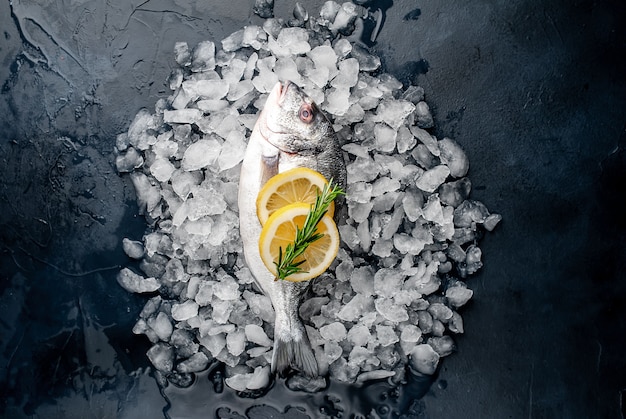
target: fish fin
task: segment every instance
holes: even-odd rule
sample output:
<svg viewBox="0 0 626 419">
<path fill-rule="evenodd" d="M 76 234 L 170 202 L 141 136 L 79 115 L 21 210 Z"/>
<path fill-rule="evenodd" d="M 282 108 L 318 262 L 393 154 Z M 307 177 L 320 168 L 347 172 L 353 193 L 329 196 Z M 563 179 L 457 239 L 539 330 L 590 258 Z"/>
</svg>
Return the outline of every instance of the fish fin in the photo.
<svg viewBox="0 0 626 419">
<path fill-rule="evenodd" d="M 290 368 L 297 370 L 304 374 L 305 376 L 313 378 L 319 375 L 317 362 L 311 345 L 305 331 L 300 339 L 284 340 L 285 339 L 275 337 L 274 350 L 272 362 L 272 372 L 282 375 Z"/>
</svg>

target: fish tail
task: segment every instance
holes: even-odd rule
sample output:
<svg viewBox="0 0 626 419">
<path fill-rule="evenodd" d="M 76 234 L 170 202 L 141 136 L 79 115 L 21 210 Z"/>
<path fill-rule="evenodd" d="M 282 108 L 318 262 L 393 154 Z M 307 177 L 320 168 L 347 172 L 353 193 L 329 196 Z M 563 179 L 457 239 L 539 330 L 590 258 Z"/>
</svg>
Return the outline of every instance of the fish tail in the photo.
<svg viewBox="0 0 626 419">
<path fill-rule="evenodd" d="M 297 370 L 309 377 L 313 378 L 318 376 L 318 365 L 311 345 L 304 327 L 300 324 L 297 333 L 279 333 L 282 331 L 276 330 L 275 332 L 273 358 L 272 361 L 272 372 L 282 375 L 290 368 Z"/>
</svg>

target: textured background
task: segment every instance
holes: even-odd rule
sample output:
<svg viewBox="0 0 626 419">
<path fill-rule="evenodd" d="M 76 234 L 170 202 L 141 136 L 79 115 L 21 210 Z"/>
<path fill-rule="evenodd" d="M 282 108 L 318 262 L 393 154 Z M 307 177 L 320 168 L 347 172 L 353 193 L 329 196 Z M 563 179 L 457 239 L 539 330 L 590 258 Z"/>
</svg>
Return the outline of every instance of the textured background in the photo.
<svg viewBox="0 0 626 419">
<path fill-rule="evenodd" d="M 559 0 L 386 2 L 370 2 L 385 11 L 384 24 L 373 50 L 380 55 L 387 70 L 403 81 L 422 85 L 435 116 L 437 136 L 451 136 L 464 147 L 470 159 L 473 196 L 505 220 L 481 242 L 485 267 L 468 283 L 476 294 L 463 313 L 466 335 L 458 339 L 459 352 L 444 361 L 437 380 L 418 406 L 423 418 L 619 417 L 626 386 L 626 112 L 626 5 L 621 1 L 574 1 Z M 121 289 L 114 280 L 118 265 L 129 263 L 121 249 L 121 237 L 140 239 L 146 224 L 136 213 L 132 184 L 113 169 L 115 135 L 125 130 L 140 107 L 153 108 L 157 99 L 168 95 L 164 82 L 173 64 L 173 46 L 176 41 L 218 40 L 258 18 L 251 14 L 252 0 L 206 1 L 16 1 L 0 3 L 0 269 L 0 414 L 4 417 L 145 417 L 206 415 L 208 406 L 236 406 L 241 414 L 249 406 L 266 402 L 282 412 L 288 405 L 305 405 L 312 401 L 273 390 L 264 400 L 237 401 L 231 393 L 209 401 L 202 389 L 166 393 L 168 403 L 147 371 L 146 341 L 130 332 L 144 300 Z M 276 0 L 275 16 L 289 18 L 295 1 Z M 309 11 L 316 14 L 323 1 L 306 2 Z M 350 413 L 350 394 L 339 403 Z M 284 417 L 302 417 L 292 408 Z M 250 418 L 264 413 L 252 408 Z"/>
</svg>

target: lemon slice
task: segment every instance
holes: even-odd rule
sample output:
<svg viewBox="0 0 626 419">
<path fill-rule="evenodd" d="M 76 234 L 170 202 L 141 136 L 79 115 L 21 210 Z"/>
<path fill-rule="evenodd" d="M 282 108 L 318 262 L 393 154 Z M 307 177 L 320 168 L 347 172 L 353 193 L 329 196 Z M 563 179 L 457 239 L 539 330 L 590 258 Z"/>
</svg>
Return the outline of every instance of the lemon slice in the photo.
<svg viewBox="0 0 626 419">
<path fill-rule="evenodd" d="M 277 210 L 268 218 L 262 229 L 259 241 L 259 247 L 261 259 L 267 268 L 273 275 L 277 276 L 277 269 L 275 264 L 278 260 L 280 246 L 285 251 L 287 245 L 294 242 L 296 234 L 296 227 L 302 228 L 311 208 L 310 204 L 302 203 L 293 203 Z M 340 242 L 339 233 L 335 223 L 327 212 L 317 226 L 316 232 L 324 235 L 309 245 L 302 255 L 294 260 L 294 263 L 304 260 L 300 267 L 303 271 L 287 276 L 286 280 L 297 282 L 309 280 L 318 276 L 326 271 L 337 255 Z"/>
<path fill-rule="evenodd" d="M 259 193 L 256 201 L 257 215 L 262 226 L 274 212 L 283 207 L 297 202 L 301 202 L 309 204 L 313 204 L 318 194 L 321 194 L 324 187 L 328 182 L 322 174 L 314 170 L 303 167 L 299 167 L 278 174 L 270 178 Z M 327 214 L 332 218 L 334 214 L 334 203 L 330 204 Z"/>
</svg>

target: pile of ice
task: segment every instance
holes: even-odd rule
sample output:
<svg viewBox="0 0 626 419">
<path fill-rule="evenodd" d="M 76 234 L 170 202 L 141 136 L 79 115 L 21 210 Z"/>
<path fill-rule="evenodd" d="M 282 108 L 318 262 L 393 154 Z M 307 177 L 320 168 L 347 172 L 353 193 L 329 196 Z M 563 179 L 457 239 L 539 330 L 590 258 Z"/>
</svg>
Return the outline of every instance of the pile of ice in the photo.
<svg viewBox="0 0 626 419">
<path fill-rule="evenodd" d="M 476 244 L 480 230 L 492 230 L 501 218 L 479 202 L 469 199 L 468 159 L 459 145 L 449 138 L 437 139 L 429 131 L 434 123 L 421 87 L 404 85 L 381 69 L 380 59 L 343 37 L 351 32 L 356 18 L 367 11 L 352 3 L 326 2 L 318 17 L 308 17 L 301 7 L 289 24 L 271 17 L 261 26 L 246 26 L 217 44 L 207 40 L 190 49 L 185 42 L 176 43 L 175 58 L 177 65 L 168 81 L 173 94 L 158 101 L 154 112 L 139 111 L 127 132 L 117 136 L 117 171 L 130 174 L 141 211 L 151 228 L 141 242 L 124 239 L 124 249 L 130 257 L 140 260 L 141 274 L 125 267 L 117 279 L 130 292 L 155 294 L 145 306 L 133 331 L 147 336 L 153 344 L 147 355 L 163 376 L 180 385 L 191 382 L 191 376 L 216 359 L 226 364 L 226 384 L 239 391 L 253 391 L 266 387 L 270 380 L 274 313 L 269 300 L 253 284 L 253 277 L 244 262 L 238 228 L 237 193 L 239 172 L 249 134 L 271 88 L 279 80 L 292 80 L 313 98 L 329 116 L 342 140 L 348 175 L 348 221 L 339 227 L 343 246 L 331 269 L 312 283 L 312 294 L 300 308 L 322 374 L 349 383 L 387 377 L 402 378 L 408 365 L 423 374 L 433 374 L 440 359 L 455 350 L 453 335 L 464 332 L 463 322 L 458 310 L 473 296 L 464 279 L 481 268 L 481 251 Z"/>
</svg>

